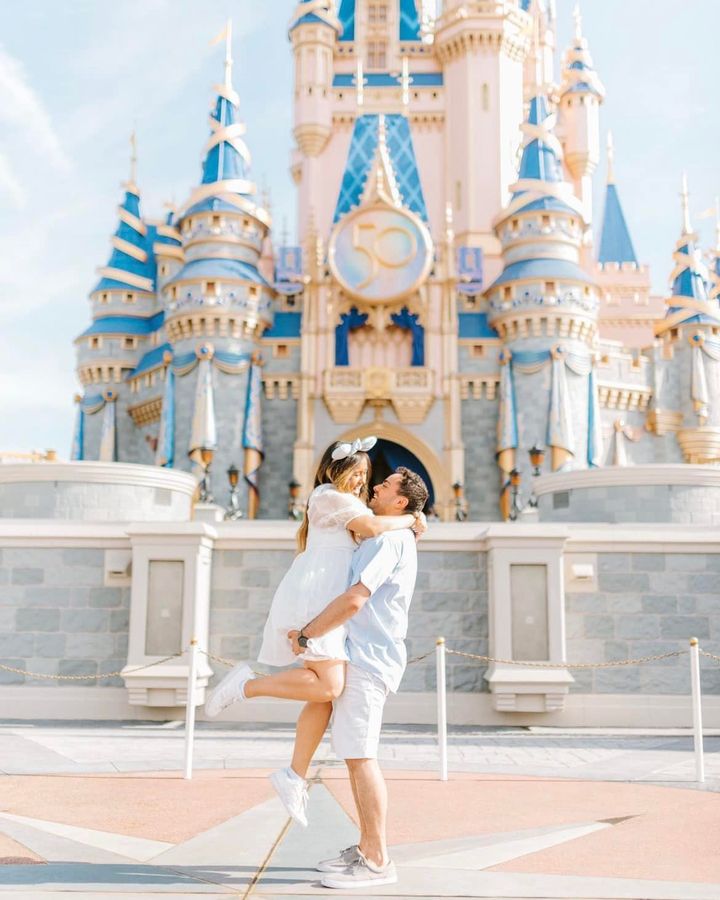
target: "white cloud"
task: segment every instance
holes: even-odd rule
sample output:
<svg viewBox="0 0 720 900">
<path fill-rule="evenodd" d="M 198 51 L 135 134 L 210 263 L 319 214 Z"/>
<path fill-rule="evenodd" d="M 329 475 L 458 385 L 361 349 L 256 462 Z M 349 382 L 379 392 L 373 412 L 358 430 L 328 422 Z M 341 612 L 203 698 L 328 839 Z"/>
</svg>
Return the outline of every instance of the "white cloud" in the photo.
<svg viewBox="0 0 720 900">
<path fill-rule="evenodd" d="M 19 61 L 0 48 L 0 122 L 6 139 L 16 140 L 36 155 L 42 155 L 57 171 L 68 171 L 70 164 L 52 124 L 50 117 L 40 98 L 30 85 L 22 65 Z"/>
<path fill-rule="evenodd" d="M 23 208 L 26 204 L 27 197 L 19 178 L 15 172 L 7 156 L 0 152 L 0 196 L 5 195 L 12 205 L 18 209 Z"/>
</svg>

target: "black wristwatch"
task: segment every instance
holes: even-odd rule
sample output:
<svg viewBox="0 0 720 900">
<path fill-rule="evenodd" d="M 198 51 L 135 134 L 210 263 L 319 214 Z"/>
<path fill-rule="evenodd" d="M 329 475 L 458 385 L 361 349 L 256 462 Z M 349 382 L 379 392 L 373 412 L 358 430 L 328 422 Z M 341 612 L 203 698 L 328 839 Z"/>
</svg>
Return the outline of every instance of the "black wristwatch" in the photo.
<svg viewBox="0 0 720 900">
<path fill-rule="evenodd" d="M 299 646 L 305 650 L 308 646 L 308 637 L 304 635 L 303 631 L 301 630 L 298 636 L 297 641 Z"/>
</svg>

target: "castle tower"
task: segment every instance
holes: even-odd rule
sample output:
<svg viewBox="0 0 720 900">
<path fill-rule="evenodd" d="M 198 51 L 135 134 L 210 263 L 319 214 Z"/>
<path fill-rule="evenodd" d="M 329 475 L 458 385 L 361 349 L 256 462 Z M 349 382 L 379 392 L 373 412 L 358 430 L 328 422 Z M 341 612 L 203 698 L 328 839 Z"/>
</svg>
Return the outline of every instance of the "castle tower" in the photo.
<svg viewBox="0 0 720 900">
<path fill-rule="evenodd" d="M 492 229 L 492 218 L 507 202 L 507 187 L 515 176 L 519 125 L 522 120 L 523 98 L 523 64 L 528 48 L 531 24 L 528 12 L 508 5 L 468 3 L 463 0 L 447 0 L 435 26 L 434 50 L 443 67 L 446 95 L 446 157 L 445 162 L 446 198 L 453 206 L 455 231 L 459 245 L 482 247 L 491 270 L 499 268 L 500 246 Z"/>
<path fill-rule="evenodd" d="M 650 297 L 651 285 L 649 267 L 638 262 L 634 246 L 624 213 L 615 179 L 614 148 L 612 134 L 608 131 L 607 142 L 607 181 L 595 276 L 601 291 L 599 322 L 601 338 L 621 341 L 625 347 L 634 349 L 651 345 L 654 339 L 653 322 L 663 315 L 664 303 L 662 298 Z"/>
<path fill-rule="evenodd" d="M 112 240 L 112 251 L 107 264 L 99 269 L 100 279 L 90 295 L 93 324 L 75 340 L 77 355 L 77 373 L 85 392 L 81 403 L 82 441 L 75 441 L 74 458 L 112 460 L 126 458 L 134 449 L 132 437 L 117 431 L 117 423 L 127 409 L 124 380 L 136 367 L 143 348 L 162 321 L 162 312 L 157 309 L 155 293 L 155 262 L 152 250 L 152 234 L 141 216 L 139 190 L 136 183 L 136 148 L 133 134 L 130 178 L 124 185 L 125 197 L 118 209 L 119 222 Z"/>
<path fill-rule="evenodd" d="M 588 43 L 582 32 L 582 24 L 579 7 L 575 7 L 575 37 L 565 54 L 560 91 L 558 133 L 562 139 L 565 164 L 572 178 L 576 194 L 583 203 L 585 221 L 592 224 L 592 176 L 600 159 L 599 108 L 605 97 L 605 90 L 593 65 L 588 48 Z"/>
<path fill-rule="evenodd" d="M 157 282 L 158 290 L 162 290 L 169 280 L 173 278 L 181 269 L 185 259 L 184 254 L 181 235 L 175 223 L 175 210 L 170 208 L 165 220 L 154 224 L 154 232 L 153 251 L 156 259 L 157 271 Z"/>
<path fill-rule="evenodd" d="M 667 311 L 664 319 L 656 323 L 655 332 L 662 344 L 655 351 L 655 365 L 661 377 L 656 376 L 656 383 L 661 387 L 657 394 L 651 424 L 660 435 L 665 431 L 677 431 L 677 438 L 686 463 L 716 463 L 720 461 L 720 323 L 720 305 L 717 298 L 708 295 L 709 272 L 704 264 L 690 220 L 687 181 L 683 175 L 682 193 L 682 230 L 673 255 L 675 264 L 671 276 L 672 292 L 666 303 Z"/>
<path fill-rule="evenodd" d="M 532 17 L 531 29 L 533 37 L 524 65 L 524 74 L 525 96 L 527 100 L 532 98 L 539 74 L 540 83 L 548 93 L 555 80 L 556 25 L 557 21 L 555 0 L 520 0 L 519 6 Z"/>
<path fill-rule="evenodd" d="M 551 468 L 582 468 L 601 464 L 600 423 L 593 354 L 596 337 L 598 298 L 594 281 L 579 264 L 581 243 L 586 226 L 583 206 L 563 178 L 561 146 L 553 131 L 554 120 L 545 95 L 540 92 L 531 100 L 528 121 L 523 125 L 524 145 L 518 180 L 512 187 L 512 201 L 495 220 L 495 229 L 503 248 L 504 271 L 487 291 L 490 322 L 503 340 L 498 431 L 498 464 L 503 474 L 527 467 L 527 452 L 533 444 L 547 444 L 552 452 Z"/>
</svg>

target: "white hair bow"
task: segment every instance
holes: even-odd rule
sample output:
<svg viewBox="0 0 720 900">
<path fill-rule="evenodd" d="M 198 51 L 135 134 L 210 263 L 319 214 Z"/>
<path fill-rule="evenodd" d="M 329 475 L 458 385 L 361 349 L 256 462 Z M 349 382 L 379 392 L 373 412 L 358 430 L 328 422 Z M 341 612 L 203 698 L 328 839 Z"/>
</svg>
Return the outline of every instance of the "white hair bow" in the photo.
<svg viewBox="0 0 720 900">
<path fill-rule="evenodd" d="M 363 439 L 357 439 L 350 443 L 340 443 L 332 453 L 332 459 L 338 461 L 346 458 L 358 452 L 367 452 L 374 447 L 377 442 L 377 437 L 370 436 Z"/>
</svg>

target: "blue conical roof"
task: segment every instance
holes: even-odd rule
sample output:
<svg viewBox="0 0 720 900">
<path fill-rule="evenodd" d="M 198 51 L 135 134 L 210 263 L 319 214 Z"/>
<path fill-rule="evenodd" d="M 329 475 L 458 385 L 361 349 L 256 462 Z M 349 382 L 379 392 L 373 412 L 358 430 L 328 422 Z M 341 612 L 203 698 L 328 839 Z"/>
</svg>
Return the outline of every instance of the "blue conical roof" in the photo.
<svg viewBox="0 0 720 900">
<path fill-rule="evenodd" d="M 118 209 L 119 222 L 112 239 L 113 248 L 107 265 L 99 269 L 101 279 L 92 291 L 127 290 L 153 292 L 156 266 L 148 230 L 141 216 L 139 191 L 133 182 L 127 184 L 124 200 Z"/>
<path fill-rule="evenodd" d="M 339 34 L 343 30 L 339 20 L 336 15 L 331 0 L 327 0 L 319 5 L 312 0 L 300 0 L 290 22 L 289 31 L 291 33 L 296 28 L 302 25 L 311 24 L 315 25 L 322 24 L 327 25 L 335 30 Z M 314 5 L 311 11 L 307 11 L 307 6 L 312 1 Z"/>
<path fill-rule="evenodd" d="M 532 180 L 553 183 L 563 182 L 562 161 L 562 150 L 559 142 L 552 129 L 555 123 L 555 115 L 550 112 L 547 97 L 539 92 L 530 102 L 527 120 L 522 126 L 523 136 L 523 147 L 519 170 L 519 181 Z"/>
<path fill-rule="evenodd" d="M 193 192 L 183 212 L 183 216 L 196 212 L 211 210 L 215 211 L 236 210 L 243 205 L 242 198 L 250 202 L 257 189 L 251 178 L 251 157 L 244 139 L 246 128 L 239 116 L 239 97 L 230 84 L 228 72 L 226 84 L 216 86 L 217 96 L 212 108 L 209 119 L 211 132 L 205 147 L 201 183 Z"/>
<path fill-rule="evenodd" d="M 615 183 L 608 183 L 606 191 L 605 204 L 598 260 L 601 264 L 610 263 L 637 263 L 637 259 L 632 241 L 622 208 Z"/>
<path fill-rule="evenodd" d="M 702 260 L 701 252 L 697 245 L 697 235 L 693 232 L 689 219 L 687 187 L 683 181 L 683 229 L 673 254 L 675 263 L 671 276 L 671 295 L 667 302 L 667 312 L 664 320 L 656 326 L 656 333 L 661 333 L 671 327 L 690 323 L 720 325 L 720 308 L 717 301 L 710 298 L 708 292 L 709 272 Z"/>
</svg>

